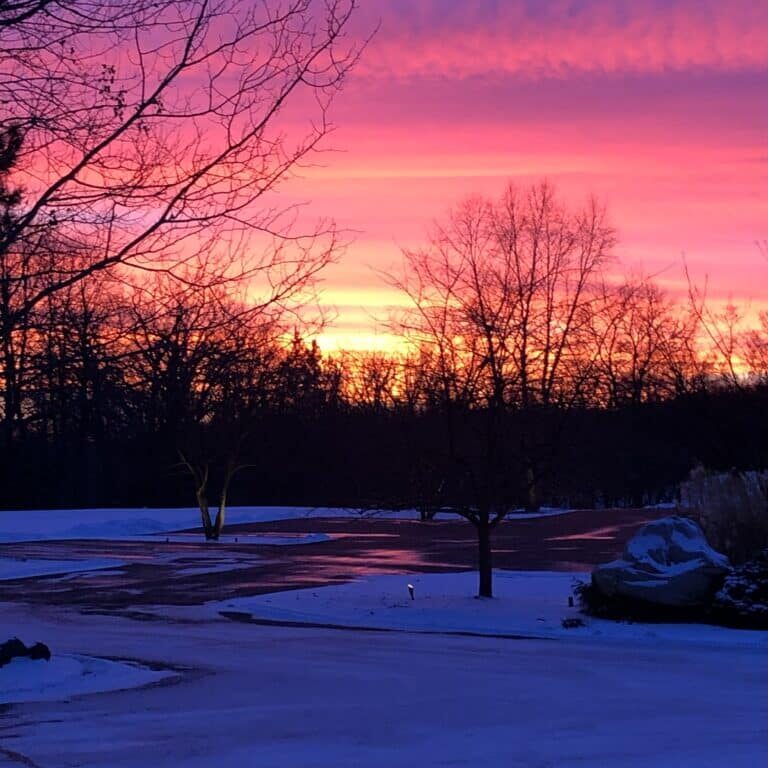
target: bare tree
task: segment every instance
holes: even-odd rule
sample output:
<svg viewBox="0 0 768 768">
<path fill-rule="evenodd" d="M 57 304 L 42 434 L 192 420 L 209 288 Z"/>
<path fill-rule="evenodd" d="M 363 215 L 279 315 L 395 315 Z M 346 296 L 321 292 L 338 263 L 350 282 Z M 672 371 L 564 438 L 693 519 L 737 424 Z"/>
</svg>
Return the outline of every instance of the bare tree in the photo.
<svg viewBox="0 0 768 768">
<path fill-rule="evenodd" d="M 744 360 L 753 379 L 763 384 L 768 383 L 768 312 L 761 312 L 760 317 L 760 324 L 758 328 L 751 329 L 745 334 L 744 343 Z"/>
<path fill-rule="evenodd" d="M 636 405 L 651 400 L 659 400 L 687 392 L 700 385 L 704 372 L 698 354 L 698 335 L 700 324 L 697 316 L 674 302 L 656 285 L 648 279 L 633 279 L 617 285 L 608 282 L 603 288 L 600 301 L 593 315 L 596 382 L 595 403 L 614 408 L 629 403 Z"/>
<path fill-rule="evenodd" d="M 762 384 L 768 383 L 768 311 L 760 311 L 758 326 L 747 331 L 744 336 L 743 345 L 743 357 L 752 378 Z M 761 256 L 768 261 L 768 241 L 762 241 L 757 244 Z"/>
<path fill-rule="evenodd" d="M 414 308 L 399 321 L 400 330 L 431 364 L 432 389 L 438 393 L 447 429 L 443 489 L 451 508 L 475 525 L 479 546 L 480 596 L 492 596 L 491 533 L 521 498 L 517 478 L 523 474 L 527 504 L 538 507 L 539 440 L 544 421 L 537 415 L 573 403 L 587 377 L 583 367 L 595 287 L 615 240 L 601 208 L 592 200 L 584 210 L 572 214 L 558 202 L 551 187 L 545 183 L 523 192 L 509 187 L 499 202 L 472 198 L 452 213 L 446 224 L 437 226 L 428 249 L 405 253 L 405 275 L 394 282 L 411 300 Z"/>
<path fill-rule="evenodd" d="M 698 323 L 702 340 L 708 349 L 704 353 L 708 358 L 711 375 L 718 378 L 726 386 L 740 389 L 743 383 L 743 363 L 745 338 L 743 327 L 743 310 L 730 300 L 721 308 L 713 308 L 708 297 L 708 280 L 704 280 L 703 288 L 695 284 L 687 266 L 684 266 L 688 287 L 688 300 L 691 314 L 695 317 Z"/>
<path fill-rule="evenodd" d="M 345 376 L 343 384 L 345 395 L 358 406 L 376 412 L 385 411 L 398 404 L 401 394 L 401 375 L 404 369 L 402 361 L 396 354 L 376 352 L 346 352 L 339 356 Z"/>
<path fill-rule="evenodd" d="M 5 169 L 5 188 L 15 192 L 0 230 L 0 255 L 42 247 L 41 234 L 55 229 L 59 242 L 88 243 L 88 260 L 56 259 L 45 285 L 19 293 L 16 286 L 30 275 L 3 274 L 1 288 L 16 299 L 0 330 L 6 336 L 40 301 L 96 272 L 124 264 L 144 271 L 162 271 L 183 282 L 188 261 L 213 252 L 207 284 L 249 278 L 262 306 L 280 302 L 305 289 L 315 274 L 333 257 L 336 239 L 332 224 L 322 222 L 300 232 L 296 209 L 278 205 L 270 193 L 309 156 L 330 129 L 327 107 L 359 54 L 359 46 L 346 40 L 346 30 L 357 0 L 186 0 L 179 2 L 144 0 L 63 0 L 56 2 L 21 0 L 0 6 L 0 131 L 14 146 L 14 163 Z"/>
<path fill-rule="evenodd" d="M 278 340 L 281 330 L 275 318 L 235 297 L 229 286 L 199 286 L 194 274 L 188 275 L 188 289 L 181 291 L 177 282 L 166 275 L 158 275 L 150 282 L 143 281 L 134 287 L 131 304 L 126 314 L 123 336 L 126 349 L 124 365 L 133 384 L 143 394 L 142 408 L 147 427 L 158 440 L 171 444 L 183 468 L 192 479 L 206 539 L 218 539 L 224 526 L 228 492 L 233 478 L 247 465 L 241 458 L 244 445 L 255 428 L 259 412 L 272 400 L 276 367 L 279 363 Z M 211 494 L 218 496 L 216 516 L 212 521 L 208 504 Z"/>
<path fill-rule="evenodd" d="M 242 470 L 256 466 L 270 436 L 269 426 L 275 418 L 315 414 L 339 396 L 336 371 L 323 369 L 318 345 L 306 342 L 295 328 L 292 343 L 286 345 L 288 319 L 280 305 L 266 307 L 248 302 L 249 285 L 205 284 L 189 266 L 181 284 L 169 274 L 155 274 L 151 280 L 138 280 L 128 290 L 128 305 L 122 315 L 123 371 L 135 394 L 143 433 L 151 435 L 153 445 L 160 445 L 162 455 L 175 454 L 179 468 L 191 477 L 205 535 L 208 540 L 218 539 L 224 527 L 227 501 L 232 482 Z M 204 272 L 206 264 L 197 267 Z"/>
<path fill-rule="evenodd" d="M 0 27 L 9 27 L 20 24 L 42 11 L 48 6 L 52 5 L 55 0 L 3 0 L 0 4 Z"/>
</svg>

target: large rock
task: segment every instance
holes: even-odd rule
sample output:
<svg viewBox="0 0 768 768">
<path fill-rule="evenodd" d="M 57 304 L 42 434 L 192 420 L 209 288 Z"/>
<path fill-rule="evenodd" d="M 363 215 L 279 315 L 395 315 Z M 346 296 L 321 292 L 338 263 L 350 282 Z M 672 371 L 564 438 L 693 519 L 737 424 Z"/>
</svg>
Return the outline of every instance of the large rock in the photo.
<svg viewBox="0 0 768 768">
<path fill-rule="evenodd" d="M 754 559 L 736 568 L 726 578 L 722 587 L 715 596 L 714 607 L 715 617 L 721 622 L 738 626 L 768 629 L 768 548 Z"/>
<path fill-rule="evenodd" d="M 692 608 L 708 605 L 730 570 L 729 559 L 711 548 L 698 524 L 687 518 L 672 516 L 646 524 L 627 544 L 621 558 L 596 568 L 592 574 L 592 586 L 605 598 L 626 598 L 671 607 Z"/>
</svg>

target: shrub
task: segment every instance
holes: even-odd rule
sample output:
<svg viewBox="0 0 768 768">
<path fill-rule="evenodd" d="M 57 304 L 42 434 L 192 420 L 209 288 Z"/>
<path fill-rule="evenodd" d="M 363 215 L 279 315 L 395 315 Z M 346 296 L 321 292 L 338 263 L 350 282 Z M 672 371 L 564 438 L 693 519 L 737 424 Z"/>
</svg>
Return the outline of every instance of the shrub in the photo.
<svg viewBox="0 0 768 768">
<path fill-rule="evenodd" d="M 749 628 L 768 629 L 768 549 L 757 557 L 738 567 L 726 578 L 722 588 L 716 595 L 714 603 L 714 614 L 717 621 L 728 625 Z"/>
<path fill-rule="evenodd" d="M 710 544 L 717 550 L 727 555 L 734 564 L 743 563 L 768 547 L 768 471 L 755 471 L 719 473 L 711 473 L 698 466 L 680 486 L 681 507 L 684 511 L 698 520 Z"/>
<path fill-rule="evenodd" d="M 42 659 L 49 661 L 51 657 L 50 649 L 43 643 L 37 642 L 33 645 L 28 647 L 21 641 L 17 638 L 12 638 L 0 645 L 0 667 L 10 663 L 14 658 L 21 657 L 26 657 L 36 661 Z"/>
<path fill-rule="evenodd" d="M 572 589 L 582 612 L 593 617 L 628 622 L 658 623 L 705 622 L 710 620 L 710 606 L 679 607 L 647 602 L 620 595 L 606 596 L 591 582 L 577 581 Z"/>
</svg>

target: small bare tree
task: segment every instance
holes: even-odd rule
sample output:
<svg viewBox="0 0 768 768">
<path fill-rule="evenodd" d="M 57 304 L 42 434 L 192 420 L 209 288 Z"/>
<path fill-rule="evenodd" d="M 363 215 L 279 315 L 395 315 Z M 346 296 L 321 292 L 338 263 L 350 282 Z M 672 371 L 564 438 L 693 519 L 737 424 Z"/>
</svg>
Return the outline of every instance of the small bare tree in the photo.
<svg viewBox="0 0 768 768">
<path fill-rule="evenodd" d="M 231 286 L 200 286 L 191 274 L 186 290 L 181 291 L 178 282 L 164 274 L 133 286 L 132 300 L 124 318 L 125 369 L 138 391 L 144 394 L 142 415 L 147 428 L 162 443 L 172 445 L 183 468 L 192 479 L 206 539 L 217 539 L 224 527 L 227 496 L 234 476 L 246 466 L 241 454 L 257 423 L 259 413 L 273 397 L 275 370 L 279 361 L 279 313 L 271 317 L 260 307 L 253 307 L 232 292 Z M 218 495 L 216 518 L 211 520 L 209 502 L 210 495 Z"/>
<path fill-rule="evenodd" d="M 574 214 L 558 203 L 552 187 L 545 183 L 524 191 L 509 187 L 499 202 L 475 198 L 466 202 L 435 230 L 428 248 L 405 253 L 405 274 L 393 282 L 411 299 L 413 309 L 398 321 L 399 329 L 422 354 L 421 359 L 429 369 L 430 387 L 444 414 L 445 442 L 442 489 L 449 507 L 472 523 L 478 534 L 479 595 L 492 596 L 492 531 L 521 499 L 518 477 L 523 479 L 525 503 L 537 508 L 539 477 L 543 422 L 538 414 L 549 413 L 575 402 L 588 377 L 583 362 L 588 352 L 594 291 L 615 240 L 602 209 L 593 201 Z"/>
<path fill-rule="evenodd" d="M 226 517 L 227 501 L 228 494 L 231 483 L 236 474 L 248 465 L 238 462 L 239 445 L 230 443 L 219 483 L 218 500 L 215 518 L 211 518 L 209 501 L 211 473 L 211 455 L 195 456 L 188 450 L 180 448 L 178 452 L 181 464 L 190 474 L 194 484 L 196 500 L 200 511 L 204 536 L 207 541 L 217 541 L 223 531 Z"/>
</svg>

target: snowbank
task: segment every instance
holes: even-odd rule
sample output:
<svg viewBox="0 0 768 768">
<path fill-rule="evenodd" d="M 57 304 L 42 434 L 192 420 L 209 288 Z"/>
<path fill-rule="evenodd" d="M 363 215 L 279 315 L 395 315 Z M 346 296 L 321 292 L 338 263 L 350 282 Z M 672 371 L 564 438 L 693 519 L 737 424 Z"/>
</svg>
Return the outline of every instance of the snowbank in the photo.
<svg viewBox="0 0 768 768">
<path fill-rule="evenodd" d="M 138 664 L 81 656 L 54 655 L 50 661 L 34 661 L 24 658 L 15 659 L 0 669 L 0 704 L 40 701 L 62 700 L 75 696 L 140 687 L 176 675 L 172 672 L 152 670 Z"/>
<path fill-rule="evenodd" d="M 195 508 L 95 508 L 97 509 L 9 511 L 0 512 L 0 541 L 27 541 L 47 539 L 128 539 L 161 534 L 198 527 L 200 523 L 200 511 Z M 227 521 L 229 525 L 313 516 L 319 516 L 319 511 L 311 508 L 235 507 L 228 510 Z"/>
<path fill-rule="evenodd" d="M 526 572 L 496 571 L 494 585 L 495 599 L 476 599 L 477 574 L 473 572 L 379 576 L 347 584 L 254 596 L 206 604 L 207 613 L 244 614 L 256 620 L 402 631 L 521 636 L 539 638 L 664 641 L 702 644 L 759 646 L 768 649 L 768 632 L 754 632 L 703 625 L 679 624 L 631 624 L 588 618 L 567 605 L 574 579 L 585 574 L 554 572 Z M 569 629 L 562 628 L 562 619 L 581 618 L 585 626 Z M 409 598 L 408 584 L 414 585 L 415 600 Z"/>
</svg>

